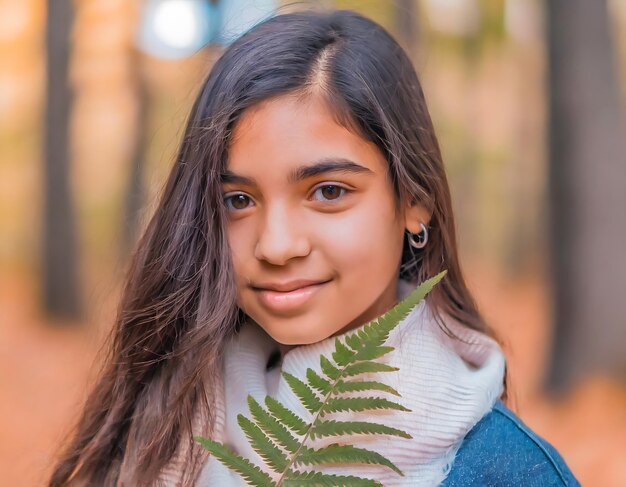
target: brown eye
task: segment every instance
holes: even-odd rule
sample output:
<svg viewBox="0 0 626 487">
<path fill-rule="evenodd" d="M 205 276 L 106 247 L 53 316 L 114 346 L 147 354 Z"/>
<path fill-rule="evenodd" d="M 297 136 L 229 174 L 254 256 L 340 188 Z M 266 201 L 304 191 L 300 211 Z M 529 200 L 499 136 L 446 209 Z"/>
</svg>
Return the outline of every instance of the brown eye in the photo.
<svg viewBox="0 0 626 487">
<path fill-rule="evenodd" d="M 228 196 L 224 198 L 224 202 L 229 210 L 242 210 L 247 208 L 250 198 L 243 194 L 236 194 L 234 195 Z M 229 202 L 231 203 L 229 206 Z"/>
<path fill-rule="evenodd" d="M 325 185 L 319 187 L 315 190 L 315 194 L 316 193 L 320 192 L 323 197 L 322 201 L 332 201 L 340 199 L 344 193 L 349 192 L 346 188 L 336 185 Z"/>
</svg>

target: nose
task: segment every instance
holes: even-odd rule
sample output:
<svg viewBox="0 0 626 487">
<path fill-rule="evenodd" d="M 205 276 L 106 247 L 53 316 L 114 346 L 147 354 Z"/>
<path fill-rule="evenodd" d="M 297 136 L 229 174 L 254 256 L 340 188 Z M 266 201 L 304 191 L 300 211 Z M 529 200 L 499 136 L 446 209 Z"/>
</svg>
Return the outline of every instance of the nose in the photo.
<svg viewBox="0 0 626 487">
<path fill-rule="evenodd" d="M 283 206 L 275 206 L 266 212 L 259 229 L 259 236 L 254 253 L 255 257 L 259 260 L 263 260 L 276 265 L 285 265 L 291 258 L 309 255 L 310 249 L 309 238 L 302 230 L 302 220 Z"/>
</svg>

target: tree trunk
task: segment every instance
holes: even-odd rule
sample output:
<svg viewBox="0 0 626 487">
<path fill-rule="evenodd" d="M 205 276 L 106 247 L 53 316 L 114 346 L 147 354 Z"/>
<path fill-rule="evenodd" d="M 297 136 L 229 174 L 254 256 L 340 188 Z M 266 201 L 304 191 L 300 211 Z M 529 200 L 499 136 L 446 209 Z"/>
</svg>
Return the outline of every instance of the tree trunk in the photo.
<svg viewBox="0 0 626 487">
<path fill-rule="evenodd" d="M 141 60 L 139 54 L 135 51 L 134 56 L 133 78 L 138 106 L 135 137 L 128 185 L 126 194 L 123 229 L 122 234 L 122 251 L 124 255 L 128 254 L 134 246 L 138 236 L 140 221 L 141 211 L 145 203 L 145 191 L 144 178 L 145 154 L 147 146 L 147 125 L 148 119 L 147 115 L 149 100 L 146 83 L 140 64 Z"/>
<path fill-rule="evenodd" d="M 554 316 L 555 328 L 552 363 L 548 384 L 553 389 L 563 389 L 586 374 L 602 369 L 625 378 L 626 364 L 626 264 L 624 239 L 626 235 L 626 151 L 614 62 L 606 0 L 551 0 L 546 2 L 548 17 L 549 81 L 549 177 L 551 256 L 554 293 Z"/>
<path fill-rule="evenodd" d="M 71 95 L 68 83 L 68 69 L 70 53 L 70 35 L 73 17 L 72 4 L 71 0 L 48 0 L 46 43 L 47 49 L 47 91 L 45 117 L 44 172 L 44 205 L 42 266 L 43 270 L 43 306 L 45 311 L 53 317 L 74 319 L 80 317 L 81 305 L 78 282 L 77 251 L 74 218 L 69 179 L 69 121 L 71 102 Z"/>
</svg>

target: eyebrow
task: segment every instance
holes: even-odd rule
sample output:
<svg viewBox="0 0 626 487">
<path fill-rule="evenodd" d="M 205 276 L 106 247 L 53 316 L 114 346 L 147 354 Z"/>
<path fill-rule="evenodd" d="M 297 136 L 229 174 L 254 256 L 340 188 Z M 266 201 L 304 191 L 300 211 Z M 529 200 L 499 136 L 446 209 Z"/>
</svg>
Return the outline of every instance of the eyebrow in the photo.
<svg viewBox="0 0 626 487">
<path fill-rule="evenodd" d="M 288 181 L 291 185 L 322 173 L 343 173 L 366 174 L 374 174 L 373 171 L 348 159 L 324 158 L 312 164 L 300 166 L 289 172 Z M 247 177 L 236 174 L 229 170 L 225 170 L 220 176 L 221 183 L 226 184 L 239 184 L 251 186 L 256 186 L 256 181 L 252 178 Z"/>
</svg>

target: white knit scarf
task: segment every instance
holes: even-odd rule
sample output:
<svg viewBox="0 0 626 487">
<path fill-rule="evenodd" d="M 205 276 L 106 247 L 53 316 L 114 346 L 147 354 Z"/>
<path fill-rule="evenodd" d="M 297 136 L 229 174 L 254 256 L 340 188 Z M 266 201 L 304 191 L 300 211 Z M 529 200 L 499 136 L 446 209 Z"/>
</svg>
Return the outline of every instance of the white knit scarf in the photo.
<svg viewBox="0 0 626 487">
<path fill-rule="evenodd" d="M 411 435 L 411 439 L 385 435 L 357 435 L 308 440 L 307 446 L 315 448 L 338 442 L 376 451 L 386 457 L 402 470 L 404 477 L 381 465 L 311 466 L 300 470 L 316 470 L 331 474 L 354 475 L 377 480 L 386 486 L 436 486 L 447 476 L 455 455 L 465 435 L 492 407 L 502 392 L 505 360 L 500 348 L 494 340 L 481 333 L 471 330 L 448 318 L 445 324 L 457 338 L 450 338 L 437 323 L 424 299 L 391 333 L 386 344 L 396 349 L 377 360 L 398 367 L 399 371 L 361 375 L 358 380 L 378 380 L 396 389 L 402 397 L 376 391 L 376 395 L 390 399 L 409 408 L 411 412 L 382 410 L 362 413 L 351 412 L 330 414 L 328 419 L 372 421 L 404 430 Z M 279 372 L 286 371 L 306 381 L 306 371 L 309 367 L 321 374 L 319 359 L 321 354 L 331 357 L 336 337 L 330 337 L 314 344 L 298 346 L 288 351 L 280 364 L 266 371 L 267 360 L 279 346 L 262 328 L 248 321 L 229 344 L 224 355 L 224 391 L 217 395 L 217 419 L 214 437 L 274 476 L 261 458 L 252 448 L 237 422 L 238 413 L 251 418 L 247 403 L 249 393 L 262 405 L 266 395 L 270 395 L 309 422 L 311 415 L 301 404 Z M 197 485 L 204 487 L 230 487 L 247 485 L 243 479 L 211 456 L 202 471 Z M 403 299 L 411 293 L 415 285 L 400 279 L 398 285 L 398 298 Z M 337 337 L 341 338 L 356 331 L 351 330 Z"/>
</svg>

